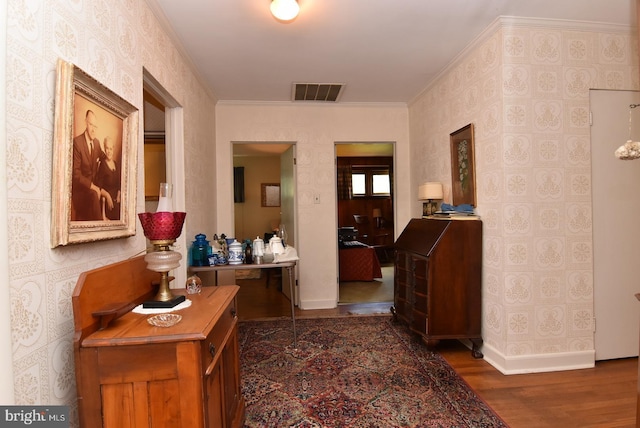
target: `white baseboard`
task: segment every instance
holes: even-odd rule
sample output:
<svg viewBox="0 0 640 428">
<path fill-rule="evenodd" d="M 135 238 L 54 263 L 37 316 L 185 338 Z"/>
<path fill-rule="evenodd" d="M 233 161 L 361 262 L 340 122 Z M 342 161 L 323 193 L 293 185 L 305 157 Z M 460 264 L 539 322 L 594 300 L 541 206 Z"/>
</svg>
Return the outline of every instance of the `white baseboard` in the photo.
<svg viewBox="0 0 640 428">
<path fill-rule="evenodd" d="M 302 310 L 328 309 L 332 309 L 336 308 L 336 300 L 301 300 L 298 307 Z"/>
<path fill-rule="evenodd" d="M 483 344 L 482 349 L 484 356 L 484 360 L 493 366 L 502 373 L 506 375 L 545 372 L 572 370 L 595 367 L 595 350 L 569 352 L 546 354 L 534 354 L 518 356 L 505 356 L 490 345 Z"/>
</svg>

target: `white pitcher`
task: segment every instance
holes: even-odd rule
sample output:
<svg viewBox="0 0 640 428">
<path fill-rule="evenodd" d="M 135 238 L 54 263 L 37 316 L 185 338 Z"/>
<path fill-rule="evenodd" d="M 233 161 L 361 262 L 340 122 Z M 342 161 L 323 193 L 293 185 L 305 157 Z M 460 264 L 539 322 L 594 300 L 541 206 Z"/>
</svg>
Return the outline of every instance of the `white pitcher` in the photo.
<svg viewBox="0 0 640 428">
<path fill-rule="evenodd" d="M 277 262 L 277 259 L 279 254 L 283 254 L 285 251 L 281 238 L 277 237 L 278 236 L 274 236 L 270 239 L 269 244 L 272 253 L 274 257 L 274 262 Z"/>
</svg>

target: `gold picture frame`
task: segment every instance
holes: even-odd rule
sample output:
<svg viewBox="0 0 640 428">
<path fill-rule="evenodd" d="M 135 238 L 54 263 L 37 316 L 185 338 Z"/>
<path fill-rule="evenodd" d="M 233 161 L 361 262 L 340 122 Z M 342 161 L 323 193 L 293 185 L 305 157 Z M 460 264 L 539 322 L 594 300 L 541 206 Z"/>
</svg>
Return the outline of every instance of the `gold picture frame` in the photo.
<svg viewBox="0 0 640 428">
<path fill-rule="evenodd" d="M 452 202 L 454 206 L 466 204 L 476 207 L 476 192 L 475 169 L 474 146 L 474 125 L 471 123 L 450 134 L 451 155 L 452 189 Z"/>
<path fill-rule="evenodd" d="M 280 207 L 280 183 L 261 183 L 261 207 Z"/>
<path fill-rule="evenodd" d="M 56 68 L 55 111 L 52 176 L 52 216 L 50 239 L 52 248 L 72 244 L 127 237 L 135 235 L 136 225 L 136 202 L 138 109 L 110 90 L 76 66 L 60 59 Z"/>
</svg>

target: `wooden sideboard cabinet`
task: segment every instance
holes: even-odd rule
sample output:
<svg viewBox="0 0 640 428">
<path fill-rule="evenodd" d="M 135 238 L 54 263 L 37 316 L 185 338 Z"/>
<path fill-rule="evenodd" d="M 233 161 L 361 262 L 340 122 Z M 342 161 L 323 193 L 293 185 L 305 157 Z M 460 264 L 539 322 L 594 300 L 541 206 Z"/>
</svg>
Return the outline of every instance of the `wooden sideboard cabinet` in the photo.
<svg viewBox="0 0 640 428">
<path fill-rule="evenodd" d="M 483 358 L 479 348 L 482 344 L 481 329 L 481 282 L 482 260 L 482 221 L 476 220 L 427 219 L 411 219 L 395 243 L 394 296 L 394 305 L 392 311 L 397 319 L 407 324 L 412 331 L 420 335 L 428 346 L 434 346 L 442 339 L 468 339 L 473 343 L 472 354 L 475 358 Z"/>
<path fill-rule="evenodd" d="M 130 310 L 140 303 L 153 297 L 156 290 L 151 284 L 158 280 L 157 274 L 147 270 L 145 261 L 140 257 L 84 273 L 80 276 L 72 297 L 75 327 L 74 347 L 80 427 L 130 428 L 153 427 L 188 428 L 201 427 L 242 427 L 244 420 L 244 402 L 241 392 L 237 330 L 236 295 L 239 287 L 233 285 L 213 287 L 204 287 L 201 294 L 187 296 L 192 303 L 190 307 L 174 312 L 182 316 L 181 322 L 167 328 L 151 326 L 147 321 L 148 315 L 134 313 Z"/>
</svg>

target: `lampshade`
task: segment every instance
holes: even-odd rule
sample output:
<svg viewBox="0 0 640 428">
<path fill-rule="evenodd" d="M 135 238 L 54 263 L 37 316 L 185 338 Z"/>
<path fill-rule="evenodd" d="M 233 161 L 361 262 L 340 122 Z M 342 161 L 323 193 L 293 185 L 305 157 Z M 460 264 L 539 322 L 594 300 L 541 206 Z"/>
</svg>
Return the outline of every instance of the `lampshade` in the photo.
<svg viewBox="0 0 640 428">
<path fill-rule="evenodd" d="M 419 186 L 419 191 L 418 200 L 438 200 L 443 199 L 443 187 L 441 182 L 428 182 Z"/>
<path fill-rule="evenodd" d="M 298 4 L 296 0 L 272 0 L 270 7 L 271 12 L 273 16 L 279 20 L 284 21 L 289 21 L 294 19 L 298 14 L 300 9 Z"/>
<path fill-rule="evenodd" d="M 373 210 L 372 217 L 374 218 L 378 218 L 382 217 L 381 209 L 379 208 L 374 208 Z"/>
<path fill-rule="evenodd" d="M 154 213 L 146 212 L 144 213 L 139 213 L 138 216 L 142 225 L 145 236 L 151 241 L 174 240 L 178 238 L 181 233 L 186 214 L 185 212 L 156 212 Z"/>
</svg>

